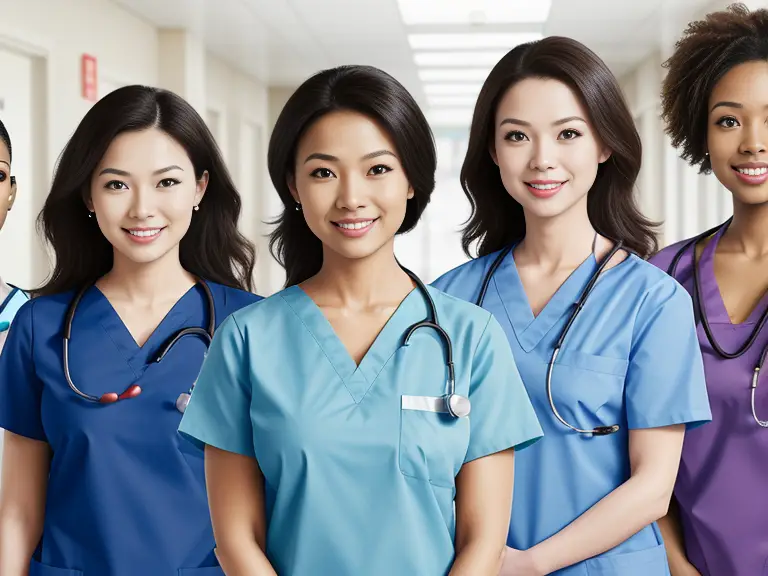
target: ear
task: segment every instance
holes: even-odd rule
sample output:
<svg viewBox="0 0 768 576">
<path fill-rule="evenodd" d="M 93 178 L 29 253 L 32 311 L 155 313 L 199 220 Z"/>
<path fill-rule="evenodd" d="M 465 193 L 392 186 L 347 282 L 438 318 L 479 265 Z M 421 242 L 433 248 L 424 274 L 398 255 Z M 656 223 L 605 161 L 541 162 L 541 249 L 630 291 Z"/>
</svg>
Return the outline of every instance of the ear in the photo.
<svg viewBox="0 0 768 576">
<path fill-rule="evenodd" d="M 291 174 L 286 177 L 286 183 L 291 195 L 296 203 L 300 205 L 300 198 L 295 183 L 295 176 Z"/>
<path fill-rule="evenodd" d="M 601 151 L 601 153 L 599 159 L 599 164 L 602 164 L 608 160 L 612 154 L 612 151 L 606 147 Z"/>
<path fill-rule="evenodd" d="M 488 150 L 492 159 L 494 163 L 498 166 L 498 159 L 495 147 L 495 143 L 492 139 L 489 145 Z"/>
<path fill-rule="evenodd" d="M 206 192 L 209 181 L 209 175 L 208 171 L 204 171 L 200 178 L 197 182 L 196 187 L 195 200 L 194 205 L 198 206 L 202 200 Z"/>
<path fill-rule="evenodd" d="M 415 191 L 414 191 L 413 187 L 409 186 L 408 191 L 407 198 L 408 200 L 412 199 L 415 195 Z"/>
<path fill-rule="evenodd" d="M 16 198 L 17 192 L 17 185 L 15 177 L 11 177 L 11 192 L 8 204 L 8 212 L 12 209 Z"/>
</svg>

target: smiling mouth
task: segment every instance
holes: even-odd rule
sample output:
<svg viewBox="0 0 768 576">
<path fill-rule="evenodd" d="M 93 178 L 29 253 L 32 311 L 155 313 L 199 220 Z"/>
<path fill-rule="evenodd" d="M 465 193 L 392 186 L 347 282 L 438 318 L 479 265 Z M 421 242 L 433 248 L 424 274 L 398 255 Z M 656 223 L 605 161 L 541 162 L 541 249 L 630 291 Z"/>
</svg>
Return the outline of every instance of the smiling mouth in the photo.
<svg viewBox="0 0 768 576">
<path fill-rule="evenodd" d="M 339 228 L 346 230 L 359 230 L 364 229 L 372 225 L 379 218 L 374 218 L 376 219 L 362 220 L 351 222 L 332 222 L 333 225 Z"/>
<path fill-rule="evenodd" d="M 732 169 L 741 174 L 748 176 L 760 176 L 768 174 L 768 166 L 764 166 L 753 168 L 740 168 L 732 165 Z"/>
<path fill-rule="evenodd" d="M 122 229 L 126 232 L 132 236 L 139 238 L 151 238 L 156 236 L 161 233 L 165 229 L 164 228 L 142 229 Z"/>
<path fill-rule="evenodd" d="M 560 182 L 545 183 L 526 182 L 526 185 L 537 190 L 547 191 L 556 189 L 562 186 L 566 181 L 562 181 Z"/>
</svg>

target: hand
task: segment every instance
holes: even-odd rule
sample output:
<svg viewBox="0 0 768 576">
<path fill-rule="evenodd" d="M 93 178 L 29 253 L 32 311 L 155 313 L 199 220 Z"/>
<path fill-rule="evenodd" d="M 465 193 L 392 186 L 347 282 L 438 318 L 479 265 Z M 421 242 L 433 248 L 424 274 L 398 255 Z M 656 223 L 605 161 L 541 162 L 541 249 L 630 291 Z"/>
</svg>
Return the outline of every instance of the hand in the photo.
<svg viewBox="0 0 768 576">
<path fill-rule="evenodd" d="M 504 556 L 501 570 L 498 576 L 545 576 L 536 566 L 534 562 L 533 557 L 529 551 L 523 551 L 507 547 Z"/>
</svg>

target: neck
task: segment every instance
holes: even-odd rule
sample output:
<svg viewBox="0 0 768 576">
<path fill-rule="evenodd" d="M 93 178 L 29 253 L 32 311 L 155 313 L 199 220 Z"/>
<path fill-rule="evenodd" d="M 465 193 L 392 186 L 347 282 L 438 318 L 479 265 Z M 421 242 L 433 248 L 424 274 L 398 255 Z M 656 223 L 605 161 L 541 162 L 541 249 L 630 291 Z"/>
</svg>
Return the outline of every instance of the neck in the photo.
<svg viewBox="0 0 768 576">
<path fill-rule="evenodd" d="M 733 211 L 733 220 L 725 234 L 732 244 L 747 255 L 757 257 L 768 255 L 768 203 L 757 205 L 748 205 L 738 202 L 734 198 Z"/>
<path fill-rule="evenodd" d="M 108 291 L 133 301 L 146 302 L 152 302 L 178 296 L 179 292 L 185 292 L 195 281 L 194 277 L 182 267 L 177 254 L 169 253 L 153 262 L 147 263 L 135 263 L 115 252 L 113 268 L 97 284 Z"/>
<path fill-rule="evenodd" d="M 394 253 L 394 241 L 366 258 L 353 259 L 347 258 L 325 248 L 322 269 L 312 280 L 315 287 L 321 289 L 325 296 L 335 301 L 337 305 L 344 307 L 363 308 L 385 302 L 402 299 L 413 287 L 413 283 L 397 263 Z"/>
<path fill-rule="evenodd" d="M 581 205 L 574 206 L 569 210 L 555 218 L 543 218 L 525 213 L 526 234 L 516 251 L 532 264 L 553 270 L 565 267 L 574 267 L 579 265 L 592 253 L 596 233 L 589 220 L 586 208 L 586 197 Z"/>
</svg>

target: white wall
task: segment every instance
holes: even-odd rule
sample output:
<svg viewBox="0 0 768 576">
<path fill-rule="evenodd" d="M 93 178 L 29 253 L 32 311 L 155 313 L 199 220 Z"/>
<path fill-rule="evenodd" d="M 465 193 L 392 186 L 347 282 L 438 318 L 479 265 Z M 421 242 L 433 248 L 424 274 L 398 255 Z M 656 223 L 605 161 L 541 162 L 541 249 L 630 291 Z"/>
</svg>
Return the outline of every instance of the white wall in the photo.
<svg viewBox="0 0 768 576">
<path fill-rule="evenodd" d="M 0 235 L 0 273 L 9 281 L 29 288 L 42 281 L 49 271 L 49 263 L 34 232 L 34 218 L 41 208 L 48 190 L 56 160 L 74 129 L 92 104 L 81 97 L 81 57 L 84 53 L 97 57 L 99 84 L 104 92 L 123 85 L 138 83 L 174 89 L 193 104 L 205 118 L 208 107 L 222 109 L 226 117 L 223 151 L 238 184 L 237 157 L 239 126 L 245 122 L 263 128 L 268 121 L 266 88 L 240 72 L 223 64 L 206 53 L 200 40 L 185 31 L 159 30 L 108 0 L 70 0 L 63 2 L 48 0 L 0 0 L 3 27 L 0 31 L 0 49 L 31 57 L 35 91 L 33 95 L 33 119 L 32 172 L 25 182 L 6 228 L 13 231 L 13 239 L 7 234 Z M 243 222 L 251 222 L 260 217 L 254 199 L 263 192 L 263 185 L 245 193 L 248 213 L 243 213 Z M 32 245 L 29 251 L 9 249 L 16 242 Z M 0 117 L 8 124 L 14 124 L 0 110 Z M 254 230 L 250 228 L 251 239 L 258 242 Z M 15 216 L 24 222 L 10 222 Z"/>
</svg>

